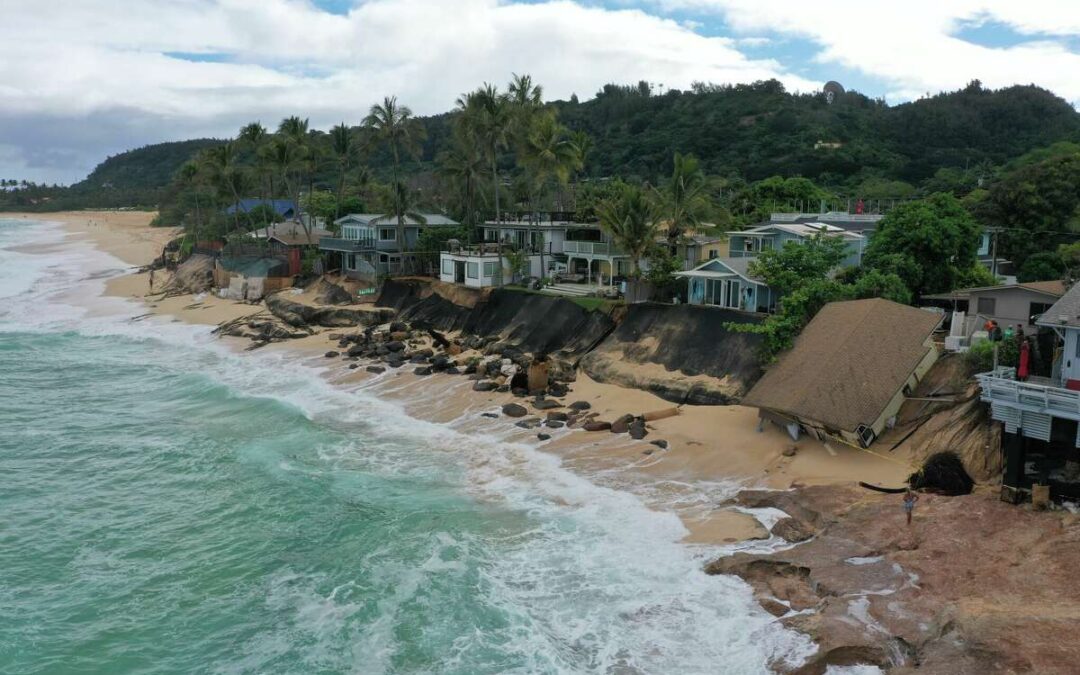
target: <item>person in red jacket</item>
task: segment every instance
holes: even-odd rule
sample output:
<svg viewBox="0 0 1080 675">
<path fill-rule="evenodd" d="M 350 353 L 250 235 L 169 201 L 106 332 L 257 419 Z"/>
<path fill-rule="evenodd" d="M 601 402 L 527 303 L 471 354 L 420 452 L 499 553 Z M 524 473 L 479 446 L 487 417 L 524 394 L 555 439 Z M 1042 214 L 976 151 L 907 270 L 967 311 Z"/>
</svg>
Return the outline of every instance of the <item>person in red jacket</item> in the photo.
<svg viewBox="0 0 1080 675">
<path fill-rule="evenodd" d="M 1020 349 L 1019 362 L 1017 372 L 1017 379 L 1020 381 L 1026 381 L 1028 378 L 1030 370 L 1030 345 L 1027 340 L 1023 340 L 1020 345 Z"/>
</svg>

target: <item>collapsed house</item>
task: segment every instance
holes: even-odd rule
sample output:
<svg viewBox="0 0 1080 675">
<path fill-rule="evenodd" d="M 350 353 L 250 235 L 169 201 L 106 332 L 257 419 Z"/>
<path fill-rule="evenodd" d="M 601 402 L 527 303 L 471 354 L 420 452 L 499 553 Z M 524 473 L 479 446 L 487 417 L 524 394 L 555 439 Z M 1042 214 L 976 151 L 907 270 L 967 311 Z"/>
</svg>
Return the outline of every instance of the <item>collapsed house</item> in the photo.
<svg viewBox="0 0 1080 675">
<path fill-rule="evenodd" d="M 940 313 L 917 309 L 882 299 L 867 299 L 831 303 L 825 306 L 805 328 L 790 350 L 781 355 L 743 399 L 743 405 L 759 408 L 760 420 L 772 422 L 786 429 L 794 440 L 804 431 L 822 441 L 831 436 L 866 448 L 891 425 L 905 399 L 939 357 L 932 336 L 942 319 Z"/>
</svg>

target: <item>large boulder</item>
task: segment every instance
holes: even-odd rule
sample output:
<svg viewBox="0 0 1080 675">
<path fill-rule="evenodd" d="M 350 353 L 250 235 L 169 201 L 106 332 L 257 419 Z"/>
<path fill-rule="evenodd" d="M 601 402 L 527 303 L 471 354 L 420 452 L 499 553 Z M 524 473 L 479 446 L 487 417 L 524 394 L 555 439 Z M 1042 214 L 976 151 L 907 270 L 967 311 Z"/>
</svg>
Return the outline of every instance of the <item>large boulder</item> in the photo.
<svg viewBox="0 0 1080 675">
<path fill-rule="evenodd" d="M 507 416 L 517 418 L 524 417 L 528 414 L 528 410 L 525 407 L 515 403 L 508 403 L 502 407 L 503 414 Z"/>
</svg>

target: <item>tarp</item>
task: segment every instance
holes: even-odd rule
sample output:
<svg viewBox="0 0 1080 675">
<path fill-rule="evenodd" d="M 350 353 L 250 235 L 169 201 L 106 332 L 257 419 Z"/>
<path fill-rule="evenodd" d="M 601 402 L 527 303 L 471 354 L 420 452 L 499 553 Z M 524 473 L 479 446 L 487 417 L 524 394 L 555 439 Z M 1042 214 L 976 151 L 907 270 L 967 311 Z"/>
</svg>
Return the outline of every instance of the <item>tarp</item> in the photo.
<svg viewBox="0 0 1080 675">
<path fill-rule="evenodd" d="M 246 280 L 243 276 L 235 275 L 230 278 L 229 286 L 225 296 L 227 299 L 240 301 L 245 299 L 245 295 L 247 286 Z"/>
<path fill-rule="evenodd" d="M 223 257 L 219 259 L 220 266 L 230 272 L 248 277 L 288 276 L 288 263 L 284 259 L 269 257 L 258 258 L 244 257 Z"/>
<path fill-rule="evenodd" d="M 260 300 L 264 297 L 264 287 L 265 277 L 249 277 L 247 280 L 247 285 L 245 295 L 245 299 L 252 303 Z"/>
</svg>

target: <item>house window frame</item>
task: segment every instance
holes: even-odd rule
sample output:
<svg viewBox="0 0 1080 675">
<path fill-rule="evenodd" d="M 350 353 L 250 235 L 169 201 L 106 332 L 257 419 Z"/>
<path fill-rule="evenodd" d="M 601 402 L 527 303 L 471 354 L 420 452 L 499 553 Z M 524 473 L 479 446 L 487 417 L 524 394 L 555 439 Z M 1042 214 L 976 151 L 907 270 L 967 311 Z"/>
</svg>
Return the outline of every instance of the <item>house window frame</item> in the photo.
<svg viewBox="0 0 1080 675">
<path fill-rule="evenodd" d="M 479 279 L 479 275 L 480 269 L 479 263 L 475 262 L 466 262 L 466 278 L 475 280 Z"/>
<path fill-rule="evenodd" d="M 447 257 L 442 259 L 442 274 L 445 275 L 453 276 L 454 274 L 455 261 L 451 258 Z"/>
<path fill-rule="evenodd" d="M 976 300 L 976 315 L 991 317 L 995 316 L 996 310 L 996 298 L 980 296 Z M 989 303 L 989 309 L 984 309 L 984 303 Z"/>
<path fill-rule="evenodd" d="M 378 231 L 379 241 L 396 241 L 396 230 L 392 227 L 388 228 L 384 227 L 379 227 Z M 383 235 L 387 232 L 391 233 L 388 238 Z"/>
<path fill-rule="evenodd" d="M 483 264 L 483 274 L 484 278 L 495 278 L 498 268 L 498 263 L 494 261 L 484 261 Z"/>
<path fill-rule="evenodd" d="M 1042 315 L 1049 311 L 1049 309 L 1054 305 L 1051 303 L 1029 302 L 1028 325 L 1033 325 L 1034 323 L 1033 317 L 1037 315 Z M 1041 311 L 1036 311 L 1036 307 L 1042 308 Z"/>
</svg>

